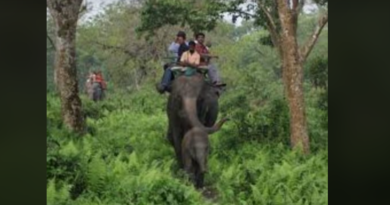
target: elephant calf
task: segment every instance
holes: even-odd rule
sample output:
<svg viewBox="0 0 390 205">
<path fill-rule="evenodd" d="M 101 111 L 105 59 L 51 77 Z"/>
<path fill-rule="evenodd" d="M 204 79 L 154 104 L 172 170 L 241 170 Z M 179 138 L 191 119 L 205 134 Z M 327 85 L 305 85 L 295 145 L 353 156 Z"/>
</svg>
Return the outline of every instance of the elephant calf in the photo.
<svg viewBox="0 0 390 205">
<path fill-rule="evenodd" d="M 207 171 L 207 159 L 209 151 L 209 144 L 208 133 L 203 129 L 199 127 L 194 127 L 186 133 L 183 139 L 182 144 L 182 157 L 184 165 L 184 169 L 190 176 L 194 183 L 196 188 L 202 188 L 204 185 L 204 175 Z M 220 128 L 227 119 L 222 119 L 216 126 Z"/>
</svg>

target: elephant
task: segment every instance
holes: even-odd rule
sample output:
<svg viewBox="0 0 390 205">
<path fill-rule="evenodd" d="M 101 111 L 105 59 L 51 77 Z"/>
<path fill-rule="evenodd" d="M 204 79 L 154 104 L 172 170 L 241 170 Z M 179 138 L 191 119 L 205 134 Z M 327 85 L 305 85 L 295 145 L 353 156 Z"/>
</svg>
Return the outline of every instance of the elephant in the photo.
<svg viewBox="0 0 390 205">
<path fill-rule="evenodd" d="M 182 156 L 184 165 L 184 169 L 190 177 L 194 184 L 197 189 L 203 188 L 204 183 L 204 175 L 207 171 L 207 159 L 209 152 L 209 142 L 208 135 L 206 131 L 198 127 L 194 127 L 185 134 L 182 143 Z M 217 126 L 220 127 L 229 119 L 224 118 L 219 122 Z"/>
<path fill-rule="evenodd" d="M 92 88 L 93 86 L 93 91 L 92 98 L 94 102 L 103 100 L 104 95 L 104 91 L 102 87 L 101 83 L 94 82 Z"/>
<path fill-rule="evenodd" d="M 90 79 L 88 79 L 85 84 L 84 87 L 85 91 L 85 95 L 86 93 L 89 99 L 90 98 L 92 101 L 93 97 L 93 84 Z"/>
<path fill-rule="evenodd" d="M 207 134 L 211 134 L 219 130 L 220 128 L 219 124 L 215 124 L 218 114 L 218 98 L 221 91 L 220 88 L 214 86 L 205 81 L 203 74 L 197 73 L 191 76 L 186 76 L 182 75 L 177 77 L 172 83 L 171 88 L 171 92 L 168 98 L 167 108 L 168 122 L 168 133 L 167 137 L 174 148 L 179 168 L 183 169 L 184 168 L 183 164 L 181 146 L 184 135 L 191 129 L 195 127 L 204 130 Z"/>
<path fill-rule="evenodd" d="M 91 80 L 87 80 L 87 82 L 85 84 L 85 91 L 89 98 L 94 101 L 100 101 L 102 100 L 104 96 L 104 92 L 100 83 L 92 83 Z"/>
</svg>

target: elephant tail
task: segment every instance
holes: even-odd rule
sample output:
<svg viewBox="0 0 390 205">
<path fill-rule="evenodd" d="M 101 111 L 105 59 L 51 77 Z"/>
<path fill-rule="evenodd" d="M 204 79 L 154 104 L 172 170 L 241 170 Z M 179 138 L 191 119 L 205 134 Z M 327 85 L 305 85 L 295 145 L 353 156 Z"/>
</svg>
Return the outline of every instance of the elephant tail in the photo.
<svg viewBox="0 0 390 205">
<path fill-rule="evenodd" d="M 187 115 L 189 122 L 192 127 L 198 127 L 205 131 L 208 134 L 212 134 L 218 131 L 219 131 L 222 126 L 222 125 L 229 119 L 225 118 L 221 120 L 213 126 L 211 127 L 206 127 L 199 121 L 197 113 L 197 108 L 196 104 L 197 100 L 196 98 L 184 98 L 183 101 L 183 106 Z"/>
<path fill-rule="evenodd" d="M 229 118 L 224 118 L 222 119 L 211 128 L 215 131 L 209 134 L 211 134 L 215 132 L 220 130 L 223 125 L 226 121 L 229 121 Z"/>
</svg>

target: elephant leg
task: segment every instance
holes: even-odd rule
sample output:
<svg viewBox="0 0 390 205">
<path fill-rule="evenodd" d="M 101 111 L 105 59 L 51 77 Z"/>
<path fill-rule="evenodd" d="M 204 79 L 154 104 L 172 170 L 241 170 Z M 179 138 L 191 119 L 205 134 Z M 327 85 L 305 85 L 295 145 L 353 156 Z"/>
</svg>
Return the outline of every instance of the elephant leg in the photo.
<svg viewBox="0 0 390 205">
<path fill-rule="evenodd" d="M 205 125 L 206 127 L 210 127 L 214 125 L 215 124 L 218 117 L 218 113 L 219 107 L 218 102 L 212 102 L 214 103 L 210 103 L 210 106 L 209 104 L 205 119 Z"/>
<path fill-rule="evenodd" d="M 100 85 L 98 88 L 98 100 L 101 101 L 102 99 L 102 89 Z"/>
<path fill-rule="evenodd" d="M 195 173 L 196 177 L 196 182 L 195 184 L 196 188 L 203 188 L 204 184 L 204 175 L 207 171 L 207 164 L 208 152 L 209 150 L 207 145 L 206 147 L 198 148 L 197 149 L 194 158 L 195 156 L 195 161 L 197 162 L 197 166 L 198 165 Z M 206 135 L 205 137 L 207 137 Z"/>
<path fill-rule="evenodd" d="M 100 95 L 99 91 L 99 87 L 97 83 L 94 83 L 93 86 L 93 101 L 95 101 L 95 102 L 99 100 L 100 100 L 100 98 L 99 93 Z"/>
<path fill-rule="evenodd" d="M 88 94 L 89 96 L 89 98 L 90 100 L 94 100 L 94 93 L 93 89 L 90 89 Z"/>
<path fill-rule="evenodd" d="M 101 93 L 100 96 L 100 100 L 103 100 L 105 95 L 104 96 L 104 92 L 103 87 L 100 92 Z"/>
<path fill-rule="evenodd" d="M 204 174 L 206 174 L 199 171 L 196 173 L 196 182 L 195 186 L 198 190 L 199 189 L 204 187 Z"/>
<path fill-rule="evenodd" d="M 183 150 L 183 157 L 184 169 L 185 171 L 188 175 L 192 183 L 196 182 L 195 181 L 194 170 L 193 161 L 189 153 L 187 152 L 189 151 Z"/>
<path fill-rule="evenodd" d="M 91 96 L 93 101 L 96 101 L 96 90 L 93 86 Z"/>
<path fill-rule="evenodd" d="M 174 142 L 173 138 L 172 134 L 173 136 L 172 127 L 170 124 L 170 122 L 168 126 L 167 136 L 166 136 L 168 140 L 171 144 L 173 146 L 174 146 Z"/>
<path fill-rule="evenodd" d="M 176 128 L 177 129 L 173 129 L 172 136 L 173 139 L 175 152 L 179 168 L 182 169 L 184 168 L 183 164 L 182 155 L 182 147 L 181 149 L 182 143 L 182 135 L 181 131 Z"/>
<path fill-rule="evenodd" d="M 196 189 L 198 189 L 203 188 L 204 184 L 204 172 L 201 171 L 201 166 L 200 168 L 199 163 L 194 160 L 194 184 Z"/>
<path fill-rule="evenodd" d="M 203 101 L 201 100 L 197 100 L 197 112 L 199 121 L 203 124 L 204 124 L 204 115 L 205 111 L 204 106 L 201 105 L 203 105 Z"/>
</svg>

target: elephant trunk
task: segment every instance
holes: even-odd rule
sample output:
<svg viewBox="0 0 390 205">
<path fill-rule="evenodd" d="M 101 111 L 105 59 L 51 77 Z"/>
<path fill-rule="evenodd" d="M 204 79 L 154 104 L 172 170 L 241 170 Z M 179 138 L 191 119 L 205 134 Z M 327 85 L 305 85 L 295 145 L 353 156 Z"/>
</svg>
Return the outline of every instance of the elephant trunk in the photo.
<svg viewBox="0 0 390 205">
<path fill-rule="evenodd" d="M 207 172 L 207 164 L 206 160 L 207 156 L 207 150 L 205 149 L 197 149 L 196 152 L 196 160 L 198 164 L 199 168 L 199 172 L 202 173 L 202 174 Z"/>
<path fill-rule="evenodd" d="M 206 133 L 211 134 L 215 133 L 215 132 L 219 131 L 222 126 L 228 119 L 223 119 L 213 126 L 211 127 L 206 127 L 199 121 L 197 113 L 197 105 L 196 107 L 197 99 L 195 98 L 184 98 L 183 101 L 183 106 L 188 118 L 191 127 L 198 127 L 204 130 Z"/>
</svg>

